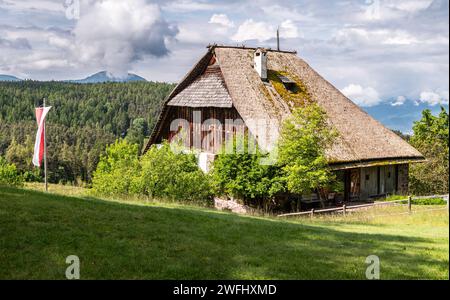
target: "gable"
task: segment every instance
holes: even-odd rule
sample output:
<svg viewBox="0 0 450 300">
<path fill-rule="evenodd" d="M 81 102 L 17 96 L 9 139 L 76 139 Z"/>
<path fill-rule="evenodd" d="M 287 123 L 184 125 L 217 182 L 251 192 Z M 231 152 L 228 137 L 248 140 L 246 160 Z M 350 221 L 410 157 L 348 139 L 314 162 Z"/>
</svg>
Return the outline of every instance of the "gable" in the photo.
<svg viewBox="0 0 450 300">
<path fill-rule="evenodd" d="M 172 106 L 201 107 L 213 107 L 232 108 L 232 100 L 226 88 L 220 68 L 218 64 L 208 65 L 203 74 L 199 76 L 167 103 L 167 105 Z"/>
</svg>

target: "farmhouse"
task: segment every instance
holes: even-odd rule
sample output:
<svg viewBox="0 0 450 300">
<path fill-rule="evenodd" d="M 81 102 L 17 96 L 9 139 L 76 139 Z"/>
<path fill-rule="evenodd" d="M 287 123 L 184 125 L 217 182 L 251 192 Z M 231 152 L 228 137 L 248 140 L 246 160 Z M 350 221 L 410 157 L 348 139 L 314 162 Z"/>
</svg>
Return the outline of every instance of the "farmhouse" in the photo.
<svg viewBox="0 0 450 300">
<path fill-rule="evenodd" d="M 339 133 L 336 143 L 327 152 L 327 157 L 330 167 L 336 171 L 344 186 L 342 196 L 344 201 L 362 200 L 394 193 L 405 194 L 408 190 L 408 169 L 410 163 L 421 161 L 425 158 L 415 149 L 390 130 L 371 117 L 311 68 L 305 61 L 298 57 L 296 52 L 278 51 L 270 49 L 211 45 L 205 54 L 180 82 L 167 98 L 159 118 L 144 152 L 153 144 L 157 144 L 165 140 L 172 141 L 183 132 L 185 146 L 200 151 L 200 164 L 207 169 L 207 162 L 213 160 L 227 138 L 236 132 L 245 131 L 254 137 L 261 148 L 270 151 L 275 145 L 282 122 L 295 106 L 300 106 L 307 101 L 314 101 L 324 109 L 331 124 Z"/>
</svg>

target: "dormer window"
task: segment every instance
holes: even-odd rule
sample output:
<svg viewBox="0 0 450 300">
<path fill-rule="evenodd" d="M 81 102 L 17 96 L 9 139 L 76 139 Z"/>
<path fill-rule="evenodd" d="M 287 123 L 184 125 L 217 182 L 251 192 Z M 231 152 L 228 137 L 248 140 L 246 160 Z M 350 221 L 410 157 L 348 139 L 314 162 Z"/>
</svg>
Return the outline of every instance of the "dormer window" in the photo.
<svg viewBox="0 0 450 300">
<path fill-rule="evenodd" d="M 288 91 L 293 92 L 295 92 L 297 87 L 296 84 L 296 82 L 291 79 L 287 77 L 282 75 L 278 75 L 278 77 Z"/>
</svg>

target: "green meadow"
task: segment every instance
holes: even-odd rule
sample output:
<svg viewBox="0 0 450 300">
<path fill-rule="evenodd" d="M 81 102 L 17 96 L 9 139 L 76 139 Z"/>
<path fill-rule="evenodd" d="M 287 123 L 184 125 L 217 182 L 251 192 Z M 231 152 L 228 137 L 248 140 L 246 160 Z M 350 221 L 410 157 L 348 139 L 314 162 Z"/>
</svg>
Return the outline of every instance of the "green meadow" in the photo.
<svg viewBox="0 0 450 300">
<path fill-rule="evenodd" d="M 380 279 L 449 279 L 449 238 L 448 213 L 446 209 L 399 215 L 400 208 L 385 208 L 368 219 L 369 212 L 353 217 L 330 217 L 285 219 L 259 216 L 243 216 L 201 207 L 150 201 L 114 201 L 89 197 L 82 189 L 74 190 L 56 186 L 49 186 L 54 193 L 46 193 L 33 190 L 34 186 L 23 189 L 0 187 L 0 279 L 65 279 L 66 256 L 77 255 L 81 263 L 80 271 L 81 279 L 365 279 L 366 256 L 377 255 L 380 260 Z"/>
</svg>

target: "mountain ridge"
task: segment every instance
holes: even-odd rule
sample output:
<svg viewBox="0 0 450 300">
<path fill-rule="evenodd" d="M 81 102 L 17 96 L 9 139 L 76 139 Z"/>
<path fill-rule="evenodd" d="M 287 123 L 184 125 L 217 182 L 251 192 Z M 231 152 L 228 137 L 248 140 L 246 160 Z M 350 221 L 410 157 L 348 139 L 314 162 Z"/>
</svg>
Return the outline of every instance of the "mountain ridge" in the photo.
<svg viewBox="0 0 450 300">
<path fill-rule="evenodd" d="M 55 80 L 60 82 L 79 83 L 93 83 L 116 82 L 128 82 L 143 81 L 147 81 L 146 79 L 140 76 L 133 73 L 127 73 L 127 76 L 124 78 L 114 76 L 106 71 L 101 71 L 81 79 L 69 80 Z M 0 81 L 14 82 L 23 81 L 23 79 L 17 77 L 12 75 L 0 74 Z M 41 81 L 44 82 L 46 81 Z"/>
<path fill-rule="evenodd" d="M 12 81 L 16 82 L 17 81 L 21 81 L 23 80 L 17 77 L 12 75 L 0 74 L 0 81 Z"/>
<path fill-rule="evenodd" d="M 127 73 L 127 77 L 123 78 L 114 76 L 105 71 L 101 71 L 87 77 L 83 79 L 71 80 L 65 80 L 65 82 L 80 83 L 93 83 L 114 82 L 122 82 L 143 81 L 147 81 L 146 79 L 142 77 L 132 73 Z"/>
</svg>

